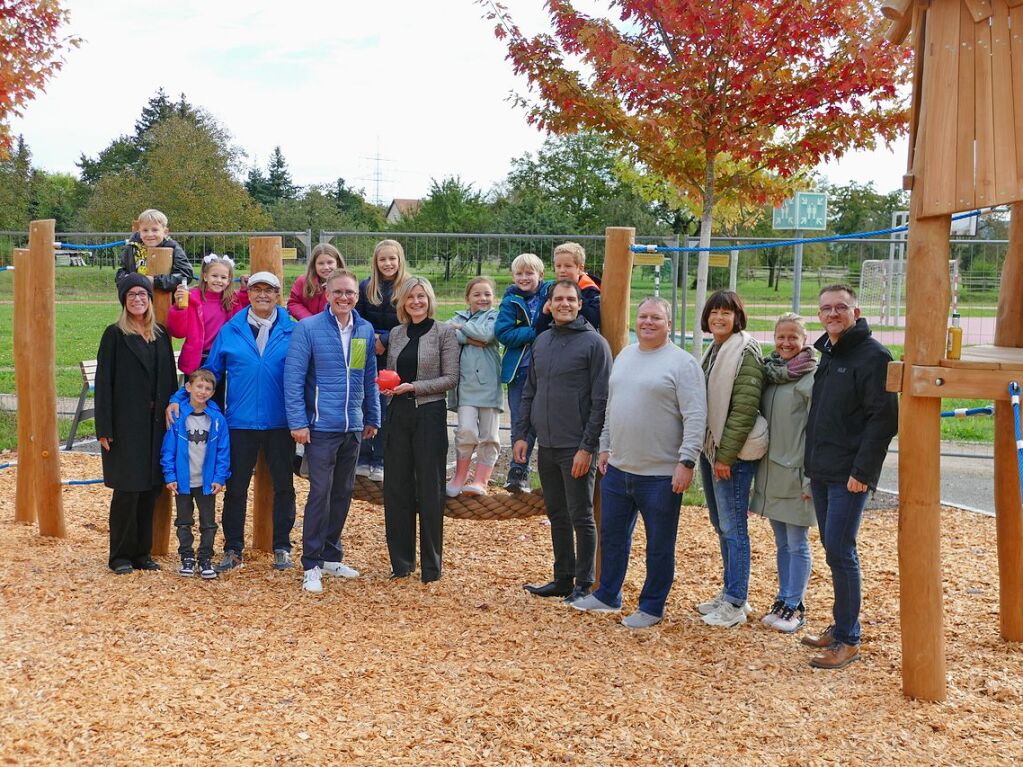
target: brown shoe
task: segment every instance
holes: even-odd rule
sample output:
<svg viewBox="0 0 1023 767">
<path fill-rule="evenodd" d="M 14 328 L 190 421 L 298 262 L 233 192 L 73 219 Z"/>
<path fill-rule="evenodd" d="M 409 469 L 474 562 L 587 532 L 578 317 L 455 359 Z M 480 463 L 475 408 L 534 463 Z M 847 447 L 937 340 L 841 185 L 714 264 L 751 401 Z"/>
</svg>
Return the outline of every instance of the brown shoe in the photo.
<svg viewBox="0 0 1023 767">
<path fill-rule="evenodd" d="M 805 635 L 800 640 L 803 645 L 814 648 L 823 649 L 830 647 L 835 641 L 833 634 L 834 626 L 830 625 L 824 631 L 817 635 Z"/>
<path fill-rule="evenodd" d="M 810 667 L 825 669 L 840 669 L 860 659 L 859 649 L 858 645 L 849 645 L 836 641 L 833 645 L 813 657 L 810 661 Z"/>
</svg>

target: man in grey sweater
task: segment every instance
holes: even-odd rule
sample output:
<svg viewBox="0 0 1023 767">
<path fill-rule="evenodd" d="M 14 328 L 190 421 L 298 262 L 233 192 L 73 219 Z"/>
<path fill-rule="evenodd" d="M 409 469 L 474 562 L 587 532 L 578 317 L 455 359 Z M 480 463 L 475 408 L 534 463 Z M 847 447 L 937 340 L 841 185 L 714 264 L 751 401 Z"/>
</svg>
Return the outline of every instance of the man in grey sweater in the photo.
<svg viewBox="0 0 1023 767">
<path fill-rule="evenodd" d="M 569 602 L 588 594 L 595 578 L 596 532 L 592 501 L 595 473 L 593 458 L 598 446 L 606 406 L 611 358 L 609 345 L 580 314 L 582 299 L 577 282 L 564 280 L 556 282 L 549 296 L 554 325 L 535 340 L 532 351 L 532 361 L 522 395 L 518 418 L 513 427 L 515 461 L 524 462 L 530 426 L 537 436 L 539 474 L 550 524 L 554 556 L 553 581 L 543 585 L 526 584 L 524 588 L 535 595 L 545 597 L 566 597 Z"/>
<path fill-rule="evenodd" d="M 706 429 L 707 405 L 703 373 L 693 356 L 670 342 L 670 307 L 664 299 L 649 296 L 639 304 L 636 323 L 637 343 L 624 348 L 616 358 L 610 377 L 609 396 L 597 467 L 604 476 L 601 483 L 601 575 L 598 590 L 571 603 L 576 610 L 594 612 L 619 612 L 637 512 L 642 515 L 647 542 L 646 557 L 647 574 L 636 611 L 622 620 L 623 625 L 637 630 L 659 624 L 674 576 L 674 556 L 682 494 L 690 486 Z"/>
</svg>

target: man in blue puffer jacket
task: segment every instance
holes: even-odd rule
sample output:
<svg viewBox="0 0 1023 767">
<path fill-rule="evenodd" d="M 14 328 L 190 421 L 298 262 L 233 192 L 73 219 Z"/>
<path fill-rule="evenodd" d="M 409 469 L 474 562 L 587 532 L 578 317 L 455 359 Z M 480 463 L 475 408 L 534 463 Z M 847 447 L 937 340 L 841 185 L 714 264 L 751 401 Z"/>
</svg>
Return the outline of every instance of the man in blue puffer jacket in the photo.
<svg viewBox="0 0 1023 767">
<path fill-rule="evenodd" d="M 305 445 L 310 487 L 303 522 L 303 589 L 313 593 L 322 592 L 321 573 L 354 579 L 360 573 L 342 562 L 344 553 L 340 539 L 351 501 L 361 440 L 372 438 L 381 424 L 374 349 L 374 328 L 353 309 L 359 296 L 356 274 L 340 269 L 329 276 L 325 285 L 328 306 L 322 313 L 302 320 L 295 329 L 286 361 L 284 379 L 288 422 L 294 442 Z"/>
<path fill-rule="evenodd" d="M 222 520 L 225 541 L 223 561 L 215 569 L 225 573 L 242 565 L 247 494 L 260 449 L 264 451 L 273 487 L 273 544 L 275 569 L 283 570 L 292 566 L 290 534 L 295 522 L 295 495 L 292 470 L 295 448 L 288 426 L 284 402 L 284 367 L 294 325 L 287 311 L 278 304 L 281 288 L 279 279 L 272 272 L 256 272 L 248 280 L 249 310 L 238 313 L 220 329 L 204 365 L 219 379 L 226 374 L 229 382 L 225 413 L 229 429 L 231 453 L 231 476 L 226 489 Z M 183 388 L 172 397 L 168 417 L 177 418 L 178 404 L 188 400 L 189 394 Z"/>
</svg>

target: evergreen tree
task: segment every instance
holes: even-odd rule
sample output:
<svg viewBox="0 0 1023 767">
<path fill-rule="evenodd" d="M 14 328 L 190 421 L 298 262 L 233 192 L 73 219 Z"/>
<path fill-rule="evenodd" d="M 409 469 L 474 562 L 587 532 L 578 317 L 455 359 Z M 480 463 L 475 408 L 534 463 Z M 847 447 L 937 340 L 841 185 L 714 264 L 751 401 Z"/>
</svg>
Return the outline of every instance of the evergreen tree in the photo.
<svg viewBox="0 0 1023 767">
<path fill-rule="evenodd" d="M 23 136 L 18 136 L 12 153 L 4 159 L 0 159 L 0 229 L 26 230 L 29 223 L 31 198 L 30 189 L 31 165 L 31 155 Z"/>
<path fill-rule="evenodd" d="M 254 166 L 249 170 L 245 185 L 246 190 L 250 196 L 257 202 L 268 207 L 276 201 L 272 195 L 267 177 L 258 167 Z"/>
<path fill-rule="evenodd" d="M 296 197 L 298 189 L 293 182 L 280 146 L 275 146 L 268 164 L 266 178 L 271 201 L 290 200 Z"/>
</svg>

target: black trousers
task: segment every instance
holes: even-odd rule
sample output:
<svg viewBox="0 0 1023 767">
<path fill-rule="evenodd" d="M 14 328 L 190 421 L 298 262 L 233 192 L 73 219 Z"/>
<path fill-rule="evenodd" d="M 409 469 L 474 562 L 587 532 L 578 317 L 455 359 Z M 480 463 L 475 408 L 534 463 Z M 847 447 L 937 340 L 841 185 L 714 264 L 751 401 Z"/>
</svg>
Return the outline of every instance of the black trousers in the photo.
<svg viewBox="0 0 1023 767">
<path fill-rule="evenodd" d="M 296 519 L 296 507 L 293 480 L 293 463 L 295 452 L 295 444 L 287 428 L 263 430 L 230 429 L 231 475 L 226 488 L 222 520 L 225 540 L 224 551 L 233 551 L 241 555 L 244 548 L 244 531 L 248 490 L 260 449 L 264 450 L 273 488 L 273 550 L 291 551 L 290 535 Z"/>
<path fill-rule="evenodd" d="M 131 564 L 137 566 L 150 557 L 153 537 L 153 514 L 155 503 L 163 489 L 163 485 L 158 485 L 148 491 L 136 492 L 113 490 L 110 505 L 109 517 L 110 539 L 110 553 L 108 563 L 111 570 L 122 564 Z"/>
<path fill-rule="evenodd" d="M 592 500 L 595 480 L 595 461 L 591 462 L 590 471 L 578 479 L 570 476 L 576 448 L 547 448 L 540 446 L 538 456 L 538 472 L 543 491 L 547 515 L 549 519 L 554 557 L 554 581 L 574 581 L 577 587 L 588 587 L 594 583 L 597 536 Z"/>
<path fill-rule="evenodd" d="M 423 582 L 437 581 L 441 575 L 446 466 L 448 443 L 445 401 L 435 401 L 418 407 L 409 399 L 392 401 L 387 413 L 387 432 L 384 453 L 384 508 L 386 539 L 393 573 L 401 577 L 415 570 L 416 517 L 419 517 L 421 575 Z"/>
<path fill-rule="evenodd" d="M 192 528 L 194 523 L 193 505 L 198 508 L 200 539 L 198 557 L 200 561 L 212 559 L 214 541 L 217 529 L 215 514 L 215 495 L 205 495 L 200 487 L 195 487 L 188 493 L 180 493 L 175 497 L 176 513 L 175 524 L 179 545 L 178 552 L 181 559 L 194 558 L 194 536 Z"/>
</svg>

